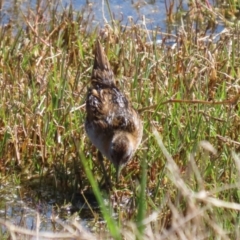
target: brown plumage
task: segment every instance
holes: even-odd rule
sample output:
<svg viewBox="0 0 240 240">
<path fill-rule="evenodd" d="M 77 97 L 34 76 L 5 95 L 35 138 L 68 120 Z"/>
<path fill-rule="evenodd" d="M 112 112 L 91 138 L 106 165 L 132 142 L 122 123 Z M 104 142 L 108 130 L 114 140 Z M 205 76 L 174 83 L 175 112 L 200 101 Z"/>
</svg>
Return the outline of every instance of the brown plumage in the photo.
<svg viewBox="0 0 240 240">
<path fill-rule="evenodd" d="M 95 147 L 108 159 L 114 164 L 117 174 L 117 181 L 121 170 L 132 157 L 141 142 L 143 129 L 141 120 L 137 112 L 132 107 L 130 103 L 122 92 L 116 87 L 113 73 L 110 66 L 109 62 L 99 41 L 97 39 L 95 51 L 95 57 L 91 81 L 91 86 L 88 90 L 86 102 L 86 110 L 87 114 L 85 124 L 86 133 Z"/>
</svg>

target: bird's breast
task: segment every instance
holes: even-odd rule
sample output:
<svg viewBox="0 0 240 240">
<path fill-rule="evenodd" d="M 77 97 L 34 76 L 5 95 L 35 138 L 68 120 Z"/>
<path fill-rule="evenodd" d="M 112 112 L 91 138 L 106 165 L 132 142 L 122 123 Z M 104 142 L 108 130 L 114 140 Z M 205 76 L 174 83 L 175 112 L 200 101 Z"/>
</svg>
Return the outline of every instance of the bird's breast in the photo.
<svg viewBox="0 0 240 240">
<path fill-rule="evenodd" d="M 112 135 L 111 132 L 107 131 L 104 131 L 97 126 L 94 122 L 88 122 L 86 119 L 85 126 L 86 132 L 90 140 L 95 147 L 100 150 L 100 151 L 104 156 L 110 160 L 111 158 L 109 155 L 109 147 L 112 139 Z"/>
</svg>

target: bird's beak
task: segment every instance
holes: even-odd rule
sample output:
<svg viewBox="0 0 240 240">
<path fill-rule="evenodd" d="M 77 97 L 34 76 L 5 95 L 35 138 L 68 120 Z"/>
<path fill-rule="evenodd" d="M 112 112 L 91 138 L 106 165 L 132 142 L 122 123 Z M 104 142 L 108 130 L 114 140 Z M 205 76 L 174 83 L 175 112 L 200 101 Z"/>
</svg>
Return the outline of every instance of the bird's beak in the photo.
<svg viewBox="0 0 240 240">
<path fill-rule="evenodd" d="M 116 168 L 116 183 L 120 182 L 119 181 L 120 174 L 122 169 L 122 166 L 121 165 L 117 165 Z"/>
</svg>

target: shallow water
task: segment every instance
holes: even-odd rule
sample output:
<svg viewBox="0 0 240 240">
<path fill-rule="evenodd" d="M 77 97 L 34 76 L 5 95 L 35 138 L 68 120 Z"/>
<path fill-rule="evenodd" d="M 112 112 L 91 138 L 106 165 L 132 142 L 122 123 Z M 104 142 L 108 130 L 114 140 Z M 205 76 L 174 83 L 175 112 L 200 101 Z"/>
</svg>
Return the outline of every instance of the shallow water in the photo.
<svg viewBox="0 0 240 240">
<path fill-rule="evenodd" d="M 188 0 L 175 1 L 163 0 L 153 0 L 141 1 L 125 0 L 121 1 L 115 0 L 109 0 L 111 10 L 113 19 L 120 22 L 122 26 L 128 26 L 134 23 L 140 25 L 141 29 L 156 30 L 160 33 L 168 33 L 176 35 L 179 31 L 181 25 L 184 20 L 184 16 L 188 10 Z M 51 1 L 54 5 L 54 2 L 60 2 L 56 8 L 60 12 L 71 7 L 73 8 L 75 13 L 80 12 L 82 13 L 85 19 L 92 18 L 91 24 L 87 30 L 91 31 L 91 28 L 94 29 L 98 26 L 102 27 L 106 24 L 111 24 L 111 17 L 105 0 L 87 0 L 83 1 L 75 0 L 70 1 L 68 0 L 57 0 Z M 17 1 L 11 0 L 9 1 L 5 1 L 0 12 L 0 24 L 5 24 L 9 22 L 18 24 L 24 26 L 23 14 L 27 15 L 27 9 L 32 9 L 32 13 L 36 13 L 36 0 L 21 0 Z M 179 12 L 182 17 L 172 22 L 167 21 L 166 9 L 169 9 L 170 2 L 174 2 L 173 12 Z M 221 32 L 224 27 L 220 20 L 215 27 L 214 32 L 209 32 L 209 34 L 215 34 Z M 165 43 L 171 46 L 174 45 L 175 39 L 170 37 L 170 34 L 166 40 L 165 38 Z M 213 0 L 208 0 L 209 6 L 213 6 L 217 5 L 217 1 Z M 160 44 L 161 42 L 162 35 L 158 34 L 156 37 Z M 40 1 L 43 9 L 48 1 Z M 148 34 L 148 41 L 151 42 L 153 41 L 151 34 Z M 193 22 L 191 27 L 195 28 L 196 24 Z M 70 2 L 73 5 L 69 5 Z"/>
<path fill-rule="evenodd" d="M 125 0 L 121 1 L 115 0 L 109 0 L 110 6 L 111 11 L 114 19 L 121 21 L 122 24 L 129 24 L 129 17 L 132 17 L 134 23 L 141 24 L 146 24 L 147 29 L 153 29 L 158 28 L 165 33 L 171 26 L 172 30 L 178 27 L 179 23 L 174 23 L 169 26 L 166 20 L 166 8 L 169 8 L 170 2 L 174 2 L 173 13 L 178 9 L 182 12 L 186 12 L 188 9 L 188 0 L 177 1 L 161 0 L 151 0 L 141 1 Z M 71 3 L 75 12 L 85 10 L 86 15 L 90 13 L 94 15 L 93 26 L 98 25 L 103 25 L 107 22 L 110 22 L 111 18 L 106 4 L 106 0 L 71 0 L 73 1 L 66 0 L 62 0 L 60 5 L 58 3 L 58 10 L 61 11 L 69 7 L 69 3 Z M 8 1 L 5 1 L 2 6 L 1 15 L 2 23 L 7 23 L 10 19 L 12 20 L 17 19 L 21 13 L 19 9 L 24 12 L 25 10 L 30 8 L 35 9 L 36 0 L 20 0 L 18 1 L 12 0 Z M 214 5 L 216 4 L 216 0 L 208 0 L 209 4 Z M 41 6 L 44 6 L 44 2 L 43 0 Z M 60 1 L 52 1 L 52 3 L 58 2 Z"/>
<path fill-rule="evenodd" d="M 53 187 L 49 186 L 42 186 L 38 183 L 34 186 L 29 187 L 23 185 L 17 186 L 10 183 L 2 183 L 0 186 L 0 219 L 5 219 L 21 227 L 31 230 L 39 229 L 39 231 L 58 231 L 63 229 L 61 222 L 58 222 L 58 218 L 66 223 L 70 221 L 72 214 L 77 212 L 73 219 L 78 221 L 87 229 L 91 230 L 91 221 L 94 218 L 91 212 L 84 202 L 83 198 L 79 193 L 73 196 L 59 192 L 55 191 Z M 85 195 L 91 205 L 92 210 L 97 213 L 100 213 L 94 194 L 90 193 Z M 0 226 L 0 231 L 3 235 L 7 232 L 5 226 Z"/>
<path fill-rule="evenodd" d="M 164 32 L 166 29 L 166 21 L 165 23 L 166 16 L 165 5 L 164 0 L 133 1 L 128 0 L 122 1 L 114 0 L 110 0 L 110 8 L 113 15 L 114 19 L 119 20 L 124 24 L 127 24 L 128 20 L 128 17 L 132 16 L 134 23 L 143 23 L 143 16 L 145 17 L 146 25 L 149 29 L 153 29 L 159 26 Z M 88 12 L 94 14 L 94 20 L 93 24 L 103 24 L 107 22 L 104 20 L 110 21 L 110 17 L 108 9 L 105 1 L 95 0 L 90 1 L 76 0 L 68 1 L 70 0 L 62 0 L 62 3 L 58 7 L 59 11 L 69 7 L 69 3 L 71 2 L 73 6 L 74 11 L 80 11 L 84 8 Z M 3 5 L 2 12 L 3 22 L 5 23 L 10 20 L 16 19 L 19 15 L 19 7 L 24 13 L 24 9 L 28 9 L 30 7 L 34 9 L 36 1 L 31 1 L 27 0 L 17 1 L 11 0 L 9 1 L 5 1 Z M 187 10 L 187 5 L 185 1 L 183 1 L 183 9 Z"/>
</svg>

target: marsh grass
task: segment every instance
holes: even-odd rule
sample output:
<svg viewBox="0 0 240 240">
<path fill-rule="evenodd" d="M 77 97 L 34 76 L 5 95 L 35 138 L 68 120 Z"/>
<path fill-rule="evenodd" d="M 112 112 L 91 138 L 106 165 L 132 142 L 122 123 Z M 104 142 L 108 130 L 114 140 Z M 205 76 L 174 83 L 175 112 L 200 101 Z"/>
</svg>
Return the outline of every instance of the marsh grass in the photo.
<svg viewBox="0 0 240 240">
<path fill-rule="evenodd" d="M 201 25 L 191 23 L 200 19 L 194 19 L 194 14 L 187 14 L 176 35 L 146 30 L 145 26 L 135 25 L 123 26 L 118 22 L 114 22 L 114 31 L 110 24 L 95 29 L 91 27 L 93 16 L 90 12 L 87 18 L 85 12 L 75 13 L 72 7 L 59 11 L 49 2 L 43 6 L 40 1 L 35 8 L 20 14 L 23 23 L 14 25 L 10 22 L 0 27 L 0 86 L 1 90 L 0 127 L 0 157 L 1 181 L 12 181 L 16 184 L 36 188 L 32 183 L 38 180 L 39 186 L 50 185 L 57 191 L 59 189 L 70 196 L 75 192 L 84 193 L 91 190 L 98 201 L 104 222 L 100 227 L 98 215 L 88 202 L 95 224 L 91 238 L 110 238 L 109 234 L 115 239 L 209 239 L 237 239 L 239 235 L 239 158 L 237 154 L 239 150 L 239 73 L 240 55 L 238 26 L 233 24 L 217 34 L 209 33 L 209 21 L 225 18 L 218 10 L 201 5 L 190 5 L 190 13 L 198 11 L 205 20 Z M 118 188 L 107 194 L 110 203 L 105 206 L 104 190 L 99 188 L 103 174 L 96 159 L 96 151 L 91 145 L 84 132 L 85 96 L 91 74 L 93 61 L 93 48 L 97 35 L 101 38 L 119 85 L 141 114 L 144 124 L 144 137 L 141 145 L 131 163 L 123 169 Z M 84 239 L 85 230 L 76 222 L 63 223 L 63 229 L 57 233 L 39 232 L 41 220 L 33 231 L 16 226 L 6 219 L 0 219 L 0 224 L 7 228 L 8 232 L 0 232 L 1 238 L 24 239 L 33 236 L 41 238 L 67 238 Z M 176 21 L 178 13 L 174 13 L 172 8 L 167 8 L 169 21 Z M 109 161 L 104 161 L 112 179 L 114 179 L 114 170 Z M 168 45 L 169 40 L 175 44 Z M 155 41 L 161 38 L 162 42 Z"/>
</svg>

